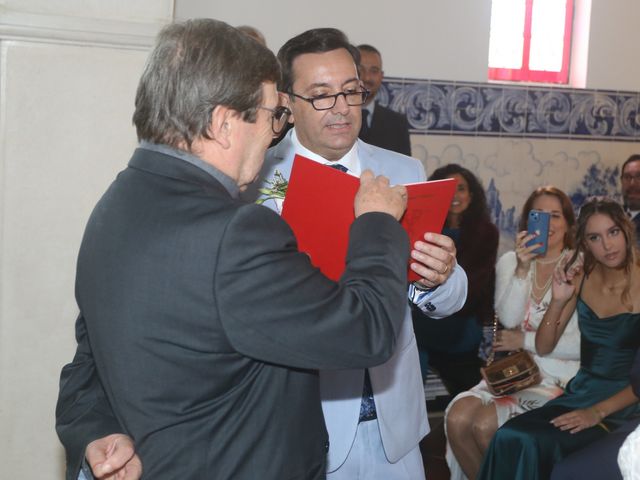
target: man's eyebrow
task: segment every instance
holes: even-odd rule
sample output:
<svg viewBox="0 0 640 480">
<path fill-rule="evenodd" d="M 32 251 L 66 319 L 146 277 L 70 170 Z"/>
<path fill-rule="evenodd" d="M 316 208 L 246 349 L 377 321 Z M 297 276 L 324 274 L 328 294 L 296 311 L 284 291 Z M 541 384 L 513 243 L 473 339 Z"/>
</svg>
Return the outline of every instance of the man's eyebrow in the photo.
<svg viewBox="0 0 640 480">
<path fill-rule="evenodd" d="M 331 86 L 329 83 L 325 82 L 316 82 L 318 83 L 313 83 L 306 88 L 305 91 L 316 88 L 330 88 Z M 359 82 L 359 78 L 357 77 L 353 77 L 344 81 L 342 84 L 342 86 L 355 82 Z"/>
<path fill-rule="evenodd" d="M 342 84 L 343 86 L 350 83 L 355 82 L 359 82 L 360 80 L 357 76 L 356 77 L 352 77 L 352 78 L 347 80 Z"/>
<path fill-rule="evenodd" d="M 306 90 L 313 89 L 313 88 L 330 87 L 330 86 L 328 83 L 324 82 L 316 82 L 318 83 L 314 83 L 308 86 Z"/>
</svg>

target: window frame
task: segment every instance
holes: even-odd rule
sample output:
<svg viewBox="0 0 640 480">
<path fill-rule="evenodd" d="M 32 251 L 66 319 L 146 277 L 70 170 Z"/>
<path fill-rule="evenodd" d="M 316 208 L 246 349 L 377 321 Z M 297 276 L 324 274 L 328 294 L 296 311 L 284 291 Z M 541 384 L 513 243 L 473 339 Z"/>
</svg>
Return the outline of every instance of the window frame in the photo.
<svg viewBox="0 0 640 480">
<path fill-rule="evenodd" d="M 565 26 L 563 38 L 563 46 L 562 65 L 560 71 L 553 71 L 533 70 L 529 69 L 529 64 L 531 41 L 531 31 L 533 4 L 534 0 L 525 0 L 526 4 L 525 9 L 525 19 L 523 29 L 524 42 L 523 43 L 523 56 L 521 68 L 517 69 L 488 67 L 488 80 L 520 82 L 565 84 L 569 84 L 569 72 L 571 49 L 571 43 L 573 22 L 574 0 L 566 0 L 565 15 Z"/>
</svg>

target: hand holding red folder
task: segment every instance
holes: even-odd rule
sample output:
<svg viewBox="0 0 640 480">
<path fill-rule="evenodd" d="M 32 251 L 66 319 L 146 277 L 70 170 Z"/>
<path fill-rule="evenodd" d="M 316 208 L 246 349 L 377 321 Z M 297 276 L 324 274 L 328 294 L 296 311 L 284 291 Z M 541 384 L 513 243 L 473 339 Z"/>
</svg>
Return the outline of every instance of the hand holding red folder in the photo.
<svg viewBox="0 0 640 480">
<path fill-rule="evenodd" d="M 354 200 L 354 216 L 357 217 L 365 213 L 374 212 L 379 212 L 391 214 L 398 222 L 404 214 L 407 204 L 407 196 L 406 189 L 403 185 L 390 186 L 387 178 L 382 176 L 376 177 L 371 170 L 365 170 L 360 177 L 360 186 Z"/>
<path fill-rule="evenodd" d="M 299 249 L 309 255 L 313 264 L 331 279 L 338 280 L 344 271 L 350 225 L 355 218 L 353 206 L 356 193 L 359 187 L 359 179 L 303 157 L 296 154 L 290 177 L 282 212 L 282 216 L 292 228 L 296 237 Z M 442 230 L 456 185 L 455 179 L 440 180 L 406 185 L 408 196 L 407 209 L 401 221 L 402 225 L 408 233 L 412 245 L 418 240 L 422 240 L 425 232 L 434 232 L 438 233 Z M 418 280 L 419 276 L 408 268 L 409 281 Z"/>
</svg>

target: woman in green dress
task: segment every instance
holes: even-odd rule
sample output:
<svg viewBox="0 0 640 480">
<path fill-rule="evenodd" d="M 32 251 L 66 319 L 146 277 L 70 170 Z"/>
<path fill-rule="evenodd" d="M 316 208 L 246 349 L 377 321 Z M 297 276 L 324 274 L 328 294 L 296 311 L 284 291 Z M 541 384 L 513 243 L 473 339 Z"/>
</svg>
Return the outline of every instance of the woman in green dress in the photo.
<svg viewBox="0 0 640 480">
<path fill-rule="evenodd" d="M 597 199 L 587 202 L 581 209 L 577 224 L 577 250 L 566 264 L 569 268 L 558 268 L 554 273 L 551 302 L 536 335 L 536 350 L 541 355 L 551 352 L 563 331 L 573 311 L 577 309 L 581 340 L 581 365 L 579 371 L 566 387 L 564 394 L 535 410 L 523 414 L 505 423 L 496 433 L 485 456 L 478 478 L 488 480 L 506 479 L 535 480 L 549 478 L 554 464 L 569 454 L 603 437 L 629 419 L 640 415 L 638 400 L 629 383 L 629 374 L 635 353 L 640 343 L 640 266 L 635 248 L 635 231 L 621 206 L 611 200 Z M 583 255 L 583 264 L 578 260 Z"/>
</svg>

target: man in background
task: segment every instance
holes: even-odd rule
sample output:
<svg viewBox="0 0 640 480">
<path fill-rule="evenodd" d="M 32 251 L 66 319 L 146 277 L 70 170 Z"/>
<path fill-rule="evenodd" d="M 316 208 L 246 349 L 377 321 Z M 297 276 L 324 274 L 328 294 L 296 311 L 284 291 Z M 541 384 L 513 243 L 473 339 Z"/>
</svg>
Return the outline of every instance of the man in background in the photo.
<svg viewBox="0 0 640 480">
<path fill-rule="evenodd" d="M 621 186 L 623 199 L 625 210 L 636 226 L 636 240 L 640 246 L 640 154 L 633 154 L 626 160 L 622 166 L 621 175 Z"/>
<path fill-rule="evenodd" d="M 360 57 L 359 70 L 361 79 L 365 87 L 369 90 L 370 94 L 362 108 L 362 125 L 359 136 L 364 142 L 389 150 L 411 156 L 411 149 L 409 131 L 409 126 L 405 115 L 383 106 L 378 103 L 376 98 L 384 76 L 381 54 L 374 46 L 363 44 L 358 46 Z"/>
<path fill-rule="evenodd" d="M 139 82 L 133 119 L 140 143 L 129 162 L 97 204 L 87 224 L 77 262 L 76 295 L 80 313 L 76 323 L 77 349 L 73 362 L 63 368 L 55 428 L 67 450 L 67 479 L 77 479 L 85 452 L 96 477 L 138 478 L 141 459 L 146 478 L 255 480 L 324 479 L 328 441 L 320 401 L 318 369 L 364 368 L 382 363 L 392 356 L 406 307 L 406 267 L 410 253 L 406 234 L 398 222 L 406 206 L 406 190 L 364 170 L 354 206 L 356 218 L 350 231 L 349 263 L 339 283 L 324 277 L 298 249 L 291 230 L 280 217 L 264 207 L 243 202 L 237 197 L 256 179 L 272 137 L 284 127 L 289 111 L 279 103 L 276 85 L 281 76 L 277 60 L 269 50 L 225 23 L 204 18 L 170 25 L 162 29 Z M 103 457 L 90 454 L 96 438 Z M 125 432 L 135 440 L 134 453 Z M 124 459 L 116 455 L 123 450 L 129 453 Z"/>
</svg>

